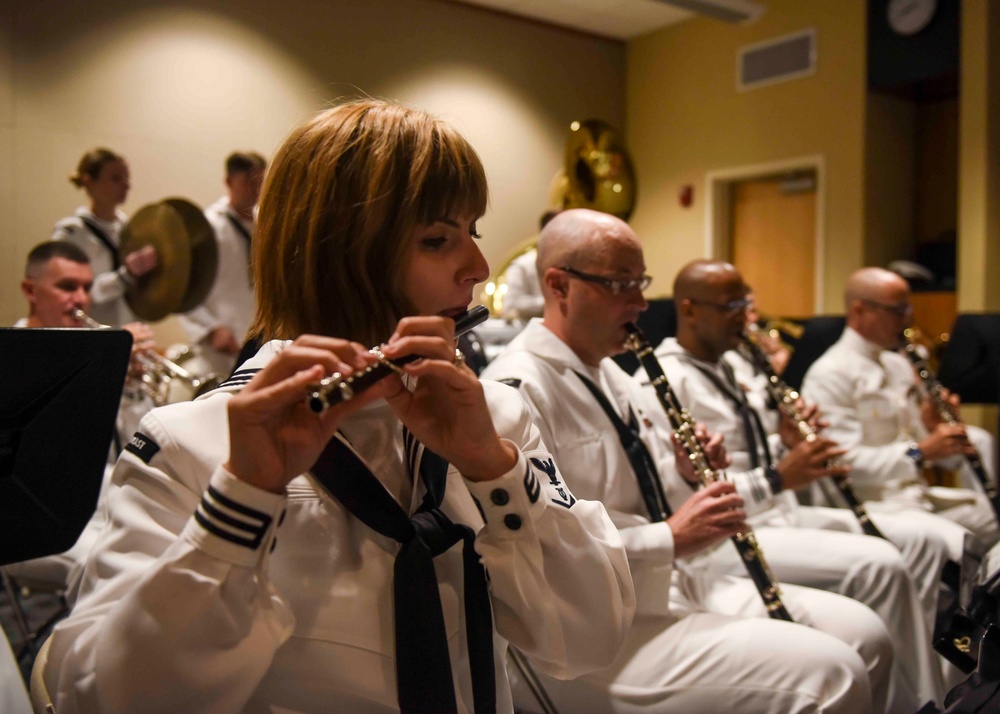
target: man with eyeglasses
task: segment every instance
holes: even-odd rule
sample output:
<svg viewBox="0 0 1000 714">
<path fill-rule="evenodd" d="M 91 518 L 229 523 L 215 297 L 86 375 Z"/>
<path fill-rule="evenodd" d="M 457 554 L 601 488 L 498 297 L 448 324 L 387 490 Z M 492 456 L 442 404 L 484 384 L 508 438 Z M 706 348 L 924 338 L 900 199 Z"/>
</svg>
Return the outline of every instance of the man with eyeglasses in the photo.
<svg viewBox="0 0 1000 714">
<path fill-rule="evenodd" d="M 678 474 L 666 418 L 658 404 L 645 406 L 640 386 L 608 358 L 625 350 L 626 329 L 648 305 L 641 291 L 650 285 L 638 237 L 622 220 L 594 211 L 575 209 L 561 213 L 542 231 L 537 266 L 545 299 L 543 319 L 534 319 L 482 375 L 518 387 L 565 479 L 578 497 L 602 501 L 623 536 L 637 593 L 637 615 L 626 644 L 611 668 L 566 683 L 542 676 L 548 694 L 563 712 L 722 711 L 737 704 L 740 712 L 883 710 L 890 693 L 891 649 L 885 627 L 871 611 L 846 597 L 789 585 L 781 596 L 797 624 L 769 620 L 756 590 L 747 577 L 715 574 L 700 565 L 700 553 L 717 543 L 735 551 L 725 539 L 743 526 L 745 511 L 731 484 L 721 482 L 698 491 Z M 534 711 L 532 698 L 515 687 L 516 704 Z M 664 492 L 669 474 L 676 475 L 680 493 Z M 718 439 L 705 437 L 710 454 L 719 459 Z M 920 702 L 900 698 L 900 711 L 912 711 Z M 694 480 L 689 461 L 686 478 Z"/>
<path fill-rule="evenodd" d="M 722 434 L 733 463 L 727 474 L 745 501 L 749 518 L 773 572 L 782 583 L 791 583 L 829 590 L 864 602 L 883 618 L 897 646 L 893 681 L 897 706 L 911 696 L 921 702 L 944 695 L 942 663 L 930 645 L 940 571 L 949 557 L 948 545 L 939 531 L 897 516 L 879 516 L 877 525 L 893 542 L 864 535 L 854 515 L 846 509 L 801 507 L 794 492 L 823 476 L 847 473 L 848 467 L 837 462 L 844 452 L 830 437 L 806 441 L 789 419 L 768 420 L 764 395 L 738 381 L 726 356 L 737 346 L 746 326 L 749 289 L 737 269 L 724 261 L 697 260 L 683 267 L 674 281 L 673 296 L 677 317 L 677 337 L 667 338 L 654 350 L 678 399 L 708 430 Z M 707 567 L 732 575 L 743 568 L 732 549 L 717 547 L 704 557 Z M 638 373 L 649 399 L 655 398 L 644 373 Z M 804 407 L 804 414 L 816 422 L 816 409 Z"/>
<path fill-rule="evenodd" d="M 804 379 L 802 394 L 818 404 L 830 422 L 827 432 L 848 450 L 844 458 L 852 465 L 852 480 L 859 495 L 868 500 L 890 502 L 895 510 L 916 509 L 936 513 L 969 529 L 988 547 L 998 540 L 997 520 L 984 494 L 968 489 L 929 487 L 923 477 L 923 466 L 936 464 L 952 470 L 967 469 L 963 456 L 970 445 L 965 427 L 944 422 L 927 399 L 921 407 L 914 398 L 917 378 L 909 360 L 898 352 L 912 317 L 909 286 L 903 278 L 887 270 L 871 267 L 858 270 L 849 277 L 845 292 L 846 327 L 839 340 L 810 367 Z"/>
</svg>

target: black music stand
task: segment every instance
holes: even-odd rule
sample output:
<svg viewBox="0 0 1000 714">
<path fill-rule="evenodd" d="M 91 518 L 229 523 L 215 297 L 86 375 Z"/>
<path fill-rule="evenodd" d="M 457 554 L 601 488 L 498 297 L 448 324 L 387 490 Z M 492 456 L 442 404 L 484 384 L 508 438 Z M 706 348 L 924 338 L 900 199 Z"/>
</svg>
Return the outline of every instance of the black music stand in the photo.
<svg viewBox="0 0 1000 714">
<path fill-rule="evenodd" d="M 74 544 L 95 510 L 131 351 L 132 335 L 122 330 L 41 329 L 0 329 L 0 547 L 0 565 L 67 551 Z"/>
</svg>

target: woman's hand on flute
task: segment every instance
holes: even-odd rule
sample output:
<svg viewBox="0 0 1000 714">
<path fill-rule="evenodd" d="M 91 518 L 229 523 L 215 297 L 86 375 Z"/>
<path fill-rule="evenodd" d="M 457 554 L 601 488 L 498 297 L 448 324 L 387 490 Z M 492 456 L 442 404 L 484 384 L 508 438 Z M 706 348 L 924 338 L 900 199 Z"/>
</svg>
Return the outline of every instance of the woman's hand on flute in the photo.
<svg viewBox="0 0 1000 714">
<path fill-rule="evenodd" d="M 482 386 L 474 372 L 456 357 L 453 320 L 442 317 L 408 317 L 401 320 L 383 352 L 387 358 L 396 359 L 413 354 L 420 355 L 423 359 L 408 363 L 402 369 L 409 375 L 417 378 L 413 391 L 406 389 L 398 375 L 385 380 L 385 397 L 394 412 L 420 442 L 455 466 L 465 478 L 474 481 L 491 480 L 505 474 L 517 461 L 517 451 L 513 446 L 499 439 L 487 406 Z"/>
<path fill-rule="evenodd" d="M 237 394 L 233 396 L 228 405 L 230 441 L 230 456 L 225 468 L 238 478 L 261 489 L 281 493 L 289 481 L 312 466 L 345 417 L 359 408 L 383 395 L 383 383 L 377 384 L 351 400 L 332 407 L 319 417 L 305 406 L 303 399 L 307 386 L 334 372 L 346 375 L 363 368 L 375 360 L 362 345 L 340 339 L 304 334 L 285 348 Z"/>
</svg>

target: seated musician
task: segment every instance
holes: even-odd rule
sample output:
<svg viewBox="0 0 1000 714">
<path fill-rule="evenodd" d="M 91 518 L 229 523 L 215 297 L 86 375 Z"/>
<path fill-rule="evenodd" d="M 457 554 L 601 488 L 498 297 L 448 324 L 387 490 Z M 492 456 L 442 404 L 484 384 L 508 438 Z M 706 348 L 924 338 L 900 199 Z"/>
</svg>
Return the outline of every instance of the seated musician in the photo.
<svg viewBox="0 0 1000 714">
<path fill-rule="evenodd" d="M 846 327 L 839 340 L 808 369 L 803 382 L 803 395 L 817 403 L 831 422 L 827 432 L 847 448 L 846 458 L 851 464 L 856 489 L 866 499 L 890 502 L 897 508 L 914 508 L 933 512 L 972 531 L 985 547 L 998 540 L 997 518 L 984 494 L 966 489 L 929 488 L 921 475 L 924 465 L 939 464 L 949 469 L 968 468 L 963 459 L 970 446 L 964 426 L 945 423 L 929 401 L 919 406 L 914 398 L 917 378 L 908 359 L 896 351 L 902 346 L 902 334 L 912 319 L 909 285 L 899 275 L 880 268 L 863 268 L 850 275 L 845 292 Z M 945 395 L 957 410 L 958 397 Z"/>
<path fill-rule="evenodd" d="M 91 306 L 91 293 L 94 277 L 89 258 L 84 251 L 72 243 L 64 241 L 46 241 L 34 247 L 29 253 L 21 285 L 22 292 L 28 304 L 28 316 L 19 320 L 14 326 L 32 328 L 62 328 L 83 326 L 78 312 L 87 313 Z M 130 392 L 123 395 L 116 424 L 115 441 L 109 450 L 109 465 L 95 514 L 71 549 L 62 554 L 44 557 L 7 566 L 7 572 L 23 583 L 62 591 L 76 582 L 84 559 L 106 518 L 105 508 L 111 464 L 116 460 L 122 444 L 133 433 L 141 418 L 153 405 L 139 393 Z M 133 371 L 141 369 L 136 354 L 154 347 L 151 330 L 140 322 L 123 326 L 133 335 Z"/>
<path fill-rule="evenodd" d="M 877 515 L 877 525 L 893 542 L 865 535 L 851 510 L 801 507 L 793 492 L 829 474 L 844 474 L 848 469 L 835 461 L 843 450 L 824 433 L 814 441 L 806 441 L 791 420 L 783 418 L 775 424 L 762 417 L 765 396 L 740 386 L 724 356 L 738 345 L 746 324 L 747 288 L 738 270 L 727 262 L 698 260 L 683 267 L 674 280 L 673 295 L 677 319 L 677 335 L 664 340 L 654 351 L 680 402 L 710 430 L 722 434 L 734 463 L 728 474 L 745 500 L 750 522 L 779 581 L 828 590 L 860 600 L 883 618 L 896 645 L 891 706 L 916 708 L 928 700 L 939 700 L 947 690 L 942 671 L 943 661 L 930 646 L 940 572 L 951 553 L 938 529 L 905 517 Z M 732 574 L 744 570 L 733 549 L 718 547 L 705 557 L 706 568 Z M 805 418 L 816 418 L 814 407 L 804 411 Z M 654 398 L 653 388 L 647 387 L 647 399 Z"/>
<path fill-rule="evenodd" d="M 83 250 L 89 258 L 96 275 L 92 290 L 93 317 L 102 323 L 117 326 L 132 322 L 135 318 L 124 299 L 125 291 L 158 265 L 158 256 L 151 245 L 121 256 L 120 247 L 120 235 L 128 217 L 117 208 L 126 201 L 130 187 L 129 169 L 124 157 L 107 148 L 97 148 L 87 152 L 81 157 L 76 171 L 70 178 L 70 182 L 87 193 L 89 205 L 78 208 L 73 216 L 61 219 L 55 224 L 52 239 L 70 242 Z"/>
<path fill-rule="evenodd" d="M 573 499 L 515 391 L 495 383 L 482 383 L 456 355 L 453 318 L 467 309 L 476 284 L 489 276 L 475 227 L 487 204 L 486 174 L 474 149 L 449 126 L 419 111 L 372 99 L 338 105 L 293 130 L 274 158 L 262 195 L 253 261 L 259 303 L 253 330 L 270 342 L 226 384 L 198 400 L 156 409 L 140 424 L 141 444 L 132 443 L 117 465 L 111 524 L 87 562 L 80 602 L 54 633 L 45 678 L 59 714 L 98 710 L 158 712 L 325 711 L 513 712 L 504 659 L 508 641 L 554 676 L 571 677 L 611 662 L 633 617 L 634 593 L 620 537 L 600 504 Z M 334 372 L 347 376 L 379 362 L 383 380 L 317 415 L 306 406 L 307 386 Z M 413 356 L 420 358 L 400 366 L 379 361 Z M 361 347 L 386 341 L 377 357 Z"/>
<path fill-rule="evenodd" d="M 611 667 L 568 683 L 542 678 L 545 688 L 561 712 L 719 712 L 736 705 L 740 712 L 843 711 L 885 711 L 892 648 L 883 624 L 868 608 L 841 596 L 793 586 L 784 587 L 783 600 L 798 624 L 768 619 L 760 596 L 748 578 L 715 575 L 699 565 L 698 553 L 712 545 L 734 549 L 725 539 L 743 529 L 745 513 L 732 485 L 722 481 L 695 492 L 685 483 L 687 501 L 662 499 L 656 481 L 687 462 L 687 478 L 694 479 L 686 454 L 675 463 L 666 418 L 660 405 L 645 406 L 639 384 L 608 358 L 625 350 L 626 326 L 648 307 L 641 291 L 648 285 L 640 242 L 628 225 L 609 215 L 582 209 L 561 212 L 542 232 L 538 248 L 538 267 L 546 300 L 542 319 L 534 319 L 486 369 L 483 375 L 518 387 L 569 485 L 577 496 L 602 500 L 622 532 L 638 594 L 637 617 L 625 646 Z M 531 696 L 520 692 L 519 705 L 530 711 Z"/>
</svg>

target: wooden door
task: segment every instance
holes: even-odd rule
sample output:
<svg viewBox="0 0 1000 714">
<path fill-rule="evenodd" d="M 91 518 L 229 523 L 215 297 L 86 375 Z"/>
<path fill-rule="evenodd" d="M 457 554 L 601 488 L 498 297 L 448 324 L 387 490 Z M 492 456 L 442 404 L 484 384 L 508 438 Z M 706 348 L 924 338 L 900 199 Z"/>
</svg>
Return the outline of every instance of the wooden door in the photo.
<svg viewBox="0 0 1000 714">
<path fill-rule="evenodd" d="M 754 292 L 758 308 L 765 316 L 804 317 L 814 314 L 815 299 L 816 187 L 815 172 L 795 174 L 794 178 L 780 177 L 735 182 L 731 187 L 731 260 Z"/>
</svg>

